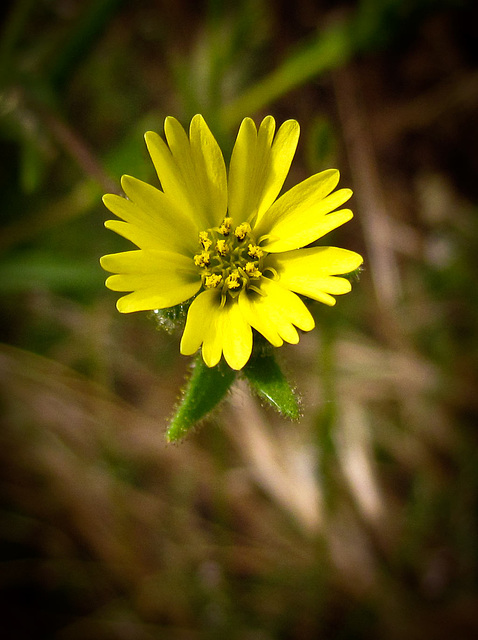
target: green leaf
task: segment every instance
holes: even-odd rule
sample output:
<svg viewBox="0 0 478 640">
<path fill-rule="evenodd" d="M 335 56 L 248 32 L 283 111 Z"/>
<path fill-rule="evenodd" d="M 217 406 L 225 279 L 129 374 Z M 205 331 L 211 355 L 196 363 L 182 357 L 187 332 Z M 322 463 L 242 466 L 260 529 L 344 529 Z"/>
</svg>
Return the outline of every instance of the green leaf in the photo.
<svg viewBox="0 0 478 640">
<path fill-rule="evenodd" d="M 259 351 L 252 355 L 251 358 L 244 368 L 243 373 L 250 385 L 256 393 L 282 415 L 290 419 L 297 420 L 300 416 L 300 410 L 297 396 L 279 367 L 274 356 L 270 353 Z"/>
<path fill-rule="evenodd" d="M 196 359 L 192 373 L 187 383 L 184 394 L 175 414 L 171 421 L 166 434 L 166 439 L 171 442 L 180 440 L 202 419 L 217 406 L 224 397 L 235 379 L 236 372 L 223 362 L 212 368 L 207 367 L 200 354 Z"/>
</svg>

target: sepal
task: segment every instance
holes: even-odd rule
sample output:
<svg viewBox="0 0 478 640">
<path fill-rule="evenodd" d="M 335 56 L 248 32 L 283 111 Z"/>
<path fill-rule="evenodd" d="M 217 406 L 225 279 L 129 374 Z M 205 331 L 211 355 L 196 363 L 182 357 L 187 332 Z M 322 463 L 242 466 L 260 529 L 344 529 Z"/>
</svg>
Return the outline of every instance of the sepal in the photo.
<svg viewBox="0 0 478 640">
<path fill-rule="evenodd" d="M 296 421 L 300 416 L 299 398 L 284 375 L 271 351 L 262 349 L 254 351 L 250 359 L 243 369 L 242 373 L 255 393 L 283 416 Z"/>
<path fill-rule="evenodd" d="M 175 442 L 185 437 L 192 428 L 221 402 L 234 381 L 237 372 L 231 369 L 226 363 L 222 362 L 210 369 L 204 362 L 200 353 L 196 358 L 191 375 L 187 383 L 181 400 L 166 432 L 166 439 L 170 442 Z"/>
</svg>

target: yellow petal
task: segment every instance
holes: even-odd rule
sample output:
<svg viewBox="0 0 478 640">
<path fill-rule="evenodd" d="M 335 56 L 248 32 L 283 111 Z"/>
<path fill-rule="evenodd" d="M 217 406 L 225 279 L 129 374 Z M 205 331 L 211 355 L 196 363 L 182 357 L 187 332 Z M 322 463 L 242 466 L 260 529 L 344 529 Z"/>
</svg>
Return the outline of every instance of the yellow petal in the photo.
<svg viewBox="0 0 478 640">
<path fill-rule="evenodd" d="M 147 311 L 172 307 L 184 302 L 196 294 L 201 284 L 197 284 L 191 283 L 179 285 L 169 290 L 160 289 L 156 286 L 134 291 L 125 296 L 119 298 L 116 304 L 118 311 L 122 313 L 130 313 L 138 311 Z"/>
<path fill-rule="evenodd" d="M 113 231 L 131 242 L 141 249 L 150 249 L 163 250 L 166 243 L 155 235 L 136 225 L 118 220 L 108 220 L 104 223 L 105 227 Z M 170 249 L 169 242 L 167 248 Z"/>
<path fill-rule="evenodd" d="M 241 124 L 231 156 L 228 179 L 229 203 L 228 215 L 233 218 L 235 226 L 247 220 L 249 216 L 256 212 L 259 206 L 262 193 L 262 183 L 267 164 L 266 158 L 271 142 L 264 144 L 262 149 L 258 150 L 256 125 L 251 118 L 245 118 Z"/>
<path fill-rule="evenodd" d="M 246 289 L 243 289 L 238 297 L 238 301 L 241 312 L 246 321 L 255 329 L 265 337 L 273 346 L 278 347 L 282 346 L 283 340 L 280 336 L 276 328 L 270 322 L 269 315 L 263 311 L 264 305 L 260 305 L 260 301 L 255 293 L 248 293 Z"/>
<path fill-rule="evenodd" d="M 202 303 L 202 309 L 207 308 L 207 316 L 199 316 L 199 308 L 194 309 L 194 316 L 190 319 L 196 324 L 196 331 L 198 331 L 197 325 L 201 324 L 205 325 L 200 329 L 202 336 L 201 340 L 203 360 L 209 368 L 215 366 L 220 362 L 223 349 L 222 316 L 221 318 L 220 296 L 218 291 L 214 290 L 207 300 Z M 204 296 L 207 291 L 198 296 Z M 189 317 L 190 312 L 188 312 L 188 321 Z"/>
<path fill-rule="evenodd" d="M 270 255 L 266 258 L 265 266 L 273 266 L 280 274 L 281 280 L 286 277 L 290 278 L 310 276 L 311 279 L 319 277 L 349 273 L 358 268 L 363 263 L 363 258 L 356 252 L 345 249 L 333 247 L 313 247 L 276 254 Z"/>
<path fill-rule="evenodd" d="M 347 293 L 351 290 L 351 284 L 347 279 L 335 277 L 339 274 L 348 273 L 358 268 L 364 259 L 358 254 L 349 250 L 332 247 L 313 247 L 315 248 L 302 249 L 268 256 L 266 265 L 275 269 L 279 276 L 279 281 L 281 285 L 295 292 L 309 297 L 331 306 L 335 304 L 335 300 L 330 294 L 337 295 Z"/>
<path fill-rule="evenodd" d="M 255 227 L 255 231 L 258 236 L 269 234 L 274 224 L 278 223 L 292 211 L 299 214 L 303 211 L 307 211 L 328 196 L 338 184 L 340 173 L 335 169 L 330 169 L 314 175 L 296 185 L 286 192 L 276 201 L 271 206 L 260 221 L 256 221 Z"/>
<path fill-rule="evenodd" d="M 179 254 L 158 251 L 140 250 L 102 256 L 100 261 L 103 268 L 116 274 L 106 279 L 106 286 L 115 291 L 132 291 L 132 293 L 119 299 L 117 303 L 118 310 L 124 313 L 142 310 L 149 310 L 174 306 L 192 297 L 199 289 L 201 284 L 196 271 L 191 266 L 191 260 Z"/>
<path fill-rule="evenodd" d="M 202 353 L 203 359 L 207 366 L 210 367 L 216 366 L 219 362 L 221 358 L 223 346 L 222 326 L 219 306 L 218 305 L 212 316 L 211 321 L 205 334 L 202 346 Z"/>
<path fill-rule="evenodd" d="M 220 304 L 220 298 L 218 292 L 214 289 L 210 289 L 200 293 L 193 301 L 188 311 L 186 323 L 180 346 L 180 352 L 184 355 L 192 355 L 197 351 L 203 342 L 204 338 L 215 315 L 216 310 Z"/>
<path fill-rule="evenodd" d="M 314 320 L 308 309 L 299 297 L 286 289 L 274 281 L 264 277 L 261 285 L 261 289 L 265 294 L 264 298 L 269 306 L 278 309 L 283 316 L 295 325 L 302 330 L 307 331 L 313 329 L 315 325 Z"/>
<path fill-rule="evenodd" d="M 222 308 L 218 303 L 212 314 L 211 320 L 204 334 L 202 349 L 203 358 L 207 366 L 211 367 L 218 364 L 223 353 L 226 361 L 231 368 L 238 370 L 242 368 L 249 359 L 252 351 L 252 331 L 250 326 L 241 314 L 237 300 L 229 300 Z"/>
<path fill-rule="evenodd" d="M 318 219 L 314 221 L 299 219 L 294 223 L 292 216 L 282 224 L 274 228 L 271 237 L 278 237 L 279 239 L 264 243 L 264 248 L 273 253 L 278 252 L 284 252 L 304 247 L 321 238 L 331 231 L 346 223 L 353 218 L 353 212 L 349 209 L 343 209 L 324 215 L 325 211 L 317 211 Z"/>
<path fill-rule="evenodd" d="M 169 149 L 159 136 L 151 132 L 147 133 L 145 139 L 164 192 L 184 210 L 202 229 L 218 225 L 226 215 L 227 207 L 227 191 L 226 170 L 222 152 L 202 116 L 196 115 L 191 121 L 189 138 L 181 125 L 175 118 L 169 117 L 165 119 L 165 134 Z"/>
<path fill-rule="evenodd" d="M 292 188 L 274 203 L 254 230 L 258 237 L 265 235 L 269 238 L 262 244 L 267 251 L 276 252 L 292 250 L 302 247 L 316 240 L 338 226 L 351 219 L 353 215 L 350 209 L 329 213 L 349 199 L 353 192 L 349 189 L 341 189 L 331 193 L 337 184 L 340 173 L 336 170 L 328 170 L 315 175 Z"/>
<path fill-rule="evenodd" d="M 275 346 L 280 346 L 277 336 L 282 340 L 292 343 L 296 343 L 300 340 L 294 325 L 305 331 L 311 330 L 315 326 L 313 318 L 305 305 L 296 294 L 286 289 L 279 284 L 267 278 L 262 278 L 260 284 L 263 296 L 251 291 L 240 295 L 241 307 L 245 317 L 252 326 L 261 333 Z M 246 294 L 249 299 L 247 303 L 242 299 Z"/>
<path fill-rule="evenodd" d="M 229 366 L 233 369 L 237 370 L 242 369 L 249 359 L 252 351 L 253 339 L 251 326 L 243 316 L 239 307 L 237 298 L 230 303 L 225 305 L 221 311 L 223 348 L 224 357 Z"/>
<path fill-rule="evenodd" d="M 197 273 L 190 258 L 174 252 L 150 250 L 136 250 L 106 255 L 100 259 L 101 266 L 107 271 L 115 273 L 131 274 L 140 273 L 146 274 L 151 273 L 159 273 L 167 271 L 177 273 L 179 277 L 197 277 Z"/>
<path fill-rule="evenodd" d="M 190 181 L 195 178 L 199 187 L 205 215 L 211 227 L 221 222 L 227 211 L 227 184 L 226 169 L 222 152 L 218 144 L 207 125 L 202 115 L 195 115 L 192 120 L 190 126 L 190 140 L 193 174 L 186 177 Z"/>
<path fill-rule="evenodd" d="M 155 132 L 150 131 L 145 134 L 145 141 L 150 155 L 160 181 L 162 190 L 168 197 L 170 201 L 175 203 L 178 209 L 184 212 L 190 218 L 194 221 L 195 217 L 194 203 L 190 199 L 190 190 L 184 179 L 181 170 L 164 140 Z M 186 148 L 186 155 L 190 146 L 185 133 L 183 129 L 182 132 L 186 140 L 183 139 L 183 144 Z"/>
<path fill-rule="evenodd" d="M 129 176 L 122 176 L 122 186 L 129 199 L 112 194 L 108 194 L 103 197 L 103 201 L 106 207 L 121 219 L 142 229 L 143 233 L 151 236 L 151 244 L 154 243 L 158 249 L 177 251 L 181 253 L 188 254 L 195 251 L 197 246 L 198 228 L 195 221 L 188 217 L 159 190 L 148 184 Z M 178 227 L 182 229 L 182 234 L 177 233 Z"/>
<path fill-rule="evenodd" d="M 186 188 L 188 188 L 188 184 L 185 178 L 193 172 L 193 166 L 190 149 L 190 142 L 186 132 L 178 120 L 173 117 L 166 117 L 164 125 L 164 130 L 167 143 L 175 164 L 179 170 L 182 178 L 185 182 Z"/>
<path fill-rule="evenodd" d="M 139 291 L 149 289 L 155 289 L 161 293 L 170 297 L 172 292 L 176 289 L 185 288 L 189 291 L 191 288 L 195 294 L 200 287 L 200 282 L 197 277 L 188 279 L 181 277 L 176 277 L 176 273 L 169 271 L 154 273 L 115 274 L 108 277 L 106 281 L 106 286 L 111 290 L 120 292 L 135 291 Z M 187 298 L 183 298 L 178 301 L 181 302 Z"/>
<path fill-rule="evenodd" d="M 193 355 L 202 344 L 202 355 L 207 366 L 212 367 L 218 364 L 223 353 L 226 361 L 230 367 L 237 370 L 242 368 L 248 360 L 252 350 L 252 329 L 242 314 L 236 300 L 230 300 L 221 308 L 220 303 L 220 292 L 216 290 L 206 290 L 199 295 L 190 306 L 180 348 L 182 355 Z"/>
<path fill-rule="evenodd" d="M 262 120 L 258 133 L 253 121 L 248 117 L 242 122 L 232 154 L 229 173 L 229 214 L 237 224 L 255 217 L 260 218 L 279 194 L 289 170 L 297 145 L 299 133 L 299 124 L 293 120 L 286 121 L 280 128 L 274 139 L 275 122 L 271 115 Z"/>
<path fill-rule="evenodd" d="M 160 289 L 156 286 L 146 289 L 140 289 L 118 299 L 116 306 L 121 313 L 129 313 L 139 311 L 145 311 L 172 307 L 184 302 L 196 294 L 200 287 L 200 283 L 196 283 L 182 284 L 168 290 L 164 289 Z"/>
</svg>

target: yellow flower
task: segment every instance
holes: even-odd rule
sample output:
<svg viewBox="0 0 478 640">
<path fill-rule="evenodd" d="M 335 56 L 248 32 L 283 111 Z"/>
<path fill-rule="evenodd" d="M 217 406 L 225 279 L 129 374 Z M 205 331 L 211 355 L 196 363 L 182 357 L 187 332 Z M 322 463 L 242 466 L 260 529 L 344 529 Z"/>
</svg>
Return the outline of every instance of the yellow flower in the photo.
<svg viewBox="0 0 478 640">
<path fill-rule="evenodd" d="M 115 274 L 107 278 L 106 285 L 114 291 L 131 292 L 118 300 L 117 309 L 124 313 L 173 307 L 194 297 L 189 309 L 180 348 L 182 355 L 193 355 L 201 346 L 204 362 L 210 367 L 217 365 L 223 355 L 230 368 L 241 369 L 251 357 L 254 328 L 274 346 L 299 342 L 298 330 L 310 331 L 315 322 L 299 294 L 329 305 L 335 304 L 334 295 L 347 293 L 352 288 L 348 279 L 336 276 L 354 271 L 362 262 L 361 255 L 345 249 L 321 246 L 304 248 L 352 218 L 350 209 L 336 210 L 353 195 L 350 189 L 335 190 L 340 173 L 333 169 L 321 172 L 303 181 L 278 198 L 289 170 L 298 141 L 299 125 L 295 120 L 286 121 L 275 134 L 275 121 L 270 115 L 263 120 L 258 130 L 250 117 L 243 120 L 233 150 L 228 173 L 219 147 L 202 116 L 197 115 L 191 120 L 189 137 L 177 120 L 169 116 L 165 121 L 166 144 L 157 133 L 146 132 L 145 140 L 161 184 L 161 190 L 130 176 L 123 176 L 121 185 L 127 198 L 109 194 L 104 196 L 104 203 L 120 220 L 109 220 L 104 225 L 134 243 L 140 249 L 105 256 L 100 260 L 104 269 Z"/>
</svg>

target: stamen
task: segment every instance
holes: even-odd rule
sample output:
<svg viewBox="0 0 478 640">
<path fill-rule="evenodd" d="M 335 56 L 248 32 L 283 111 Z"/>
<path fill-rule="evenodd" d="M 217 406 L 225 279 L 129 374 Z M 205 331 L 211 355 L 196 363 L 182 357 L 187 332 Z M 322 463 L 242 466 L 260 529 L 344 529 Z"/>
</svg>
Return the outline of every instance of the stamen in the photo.
<svg viewBox="0 0 478 640">
<path fill-rule="evenodd" d="M 264 256 L 264 251 L 258 246 L 254 244 L 250 243 L 248 246 L 248 254 L 252 257 L 258 259 L 259 259 Z"/>
<path fill-rule="evenodd" d="M 259 270 L 254 262 L 247 262 L 245 266 L 245 271 L 247 275 L 251 278 L 259 278 L 262 276 L 262 272 L 260 271 Z"/>
<path fill-rule="evenodd" d="M 237 226 L 233 234 L 239 239 L 237 240 L 243 240 L 247 234 L 251 233 L 251 228 L 249 224 L 250 223 L 245 222 Z"/>
<path fill-rule="evenodd" d="M 206 277 L 204 281 L 204 286 L 207 288 L 214 288 L 218 286 L 222 280 L 222 276 L 217 274 L 213 274 L 206 276 Z"/>
<path fill-rule="evenodd" d="M 225 217 L 223 221 L 219 227 L 220 234 L 227 235 L 231 232 L 230 231 L 232 225 L 232 221 L 233 221 L 231 217 Z"/>
<path fill-rule="evenodd" d="M 229 252 L 229 246 L 227 245 L 225 240 L 221 239 L 216 242 L 216 249 L 218 253 L 222 256 L 226 256 Z"/>
<path fill-rule="evenodd" d="M 228 289 L 236 289 L 240 287 L 240 283 L 239 274 L 235 272 L 233 272 L 226 278 L 225 283 Z"/>
<path fill-rule="evenodd" d="M 243 289 L 255 292 L 259 295 L 264 295 L 259 286 L 264 271 L 270 271 L 271 275 L 278 277 L 277 272 L 263 264 L 263 258 L 268 254 L 267 250 L 261 248 L 255 240 L 254 234 L 249 223 L 244 221 L 233 229 L 233 218 L 225 217 L 220 225 L 200 232 L 199 237 L 199 243 L 201 250 L 193 256 L 193 262 L 200 274 L 204 289 L 218 289 L 221 297 L 221 306 L 238 297 Z"/>
<path fill-rule="evenodd" d="M 210 263 L 210 254 L 206 251 L 204 251 L 200 254 L 196 254 L 194 257 L 194 262 L 196 266 L 203 267 L 208 266 Z"/>
<path fill-rule="evenodd" d="M 208 251 L 212 244 L 212 242 L 210 239 L 207 231 L 201 231 L 199 234 L 199 240 L 203 247 L 205 251 Z"/>
</svg>

